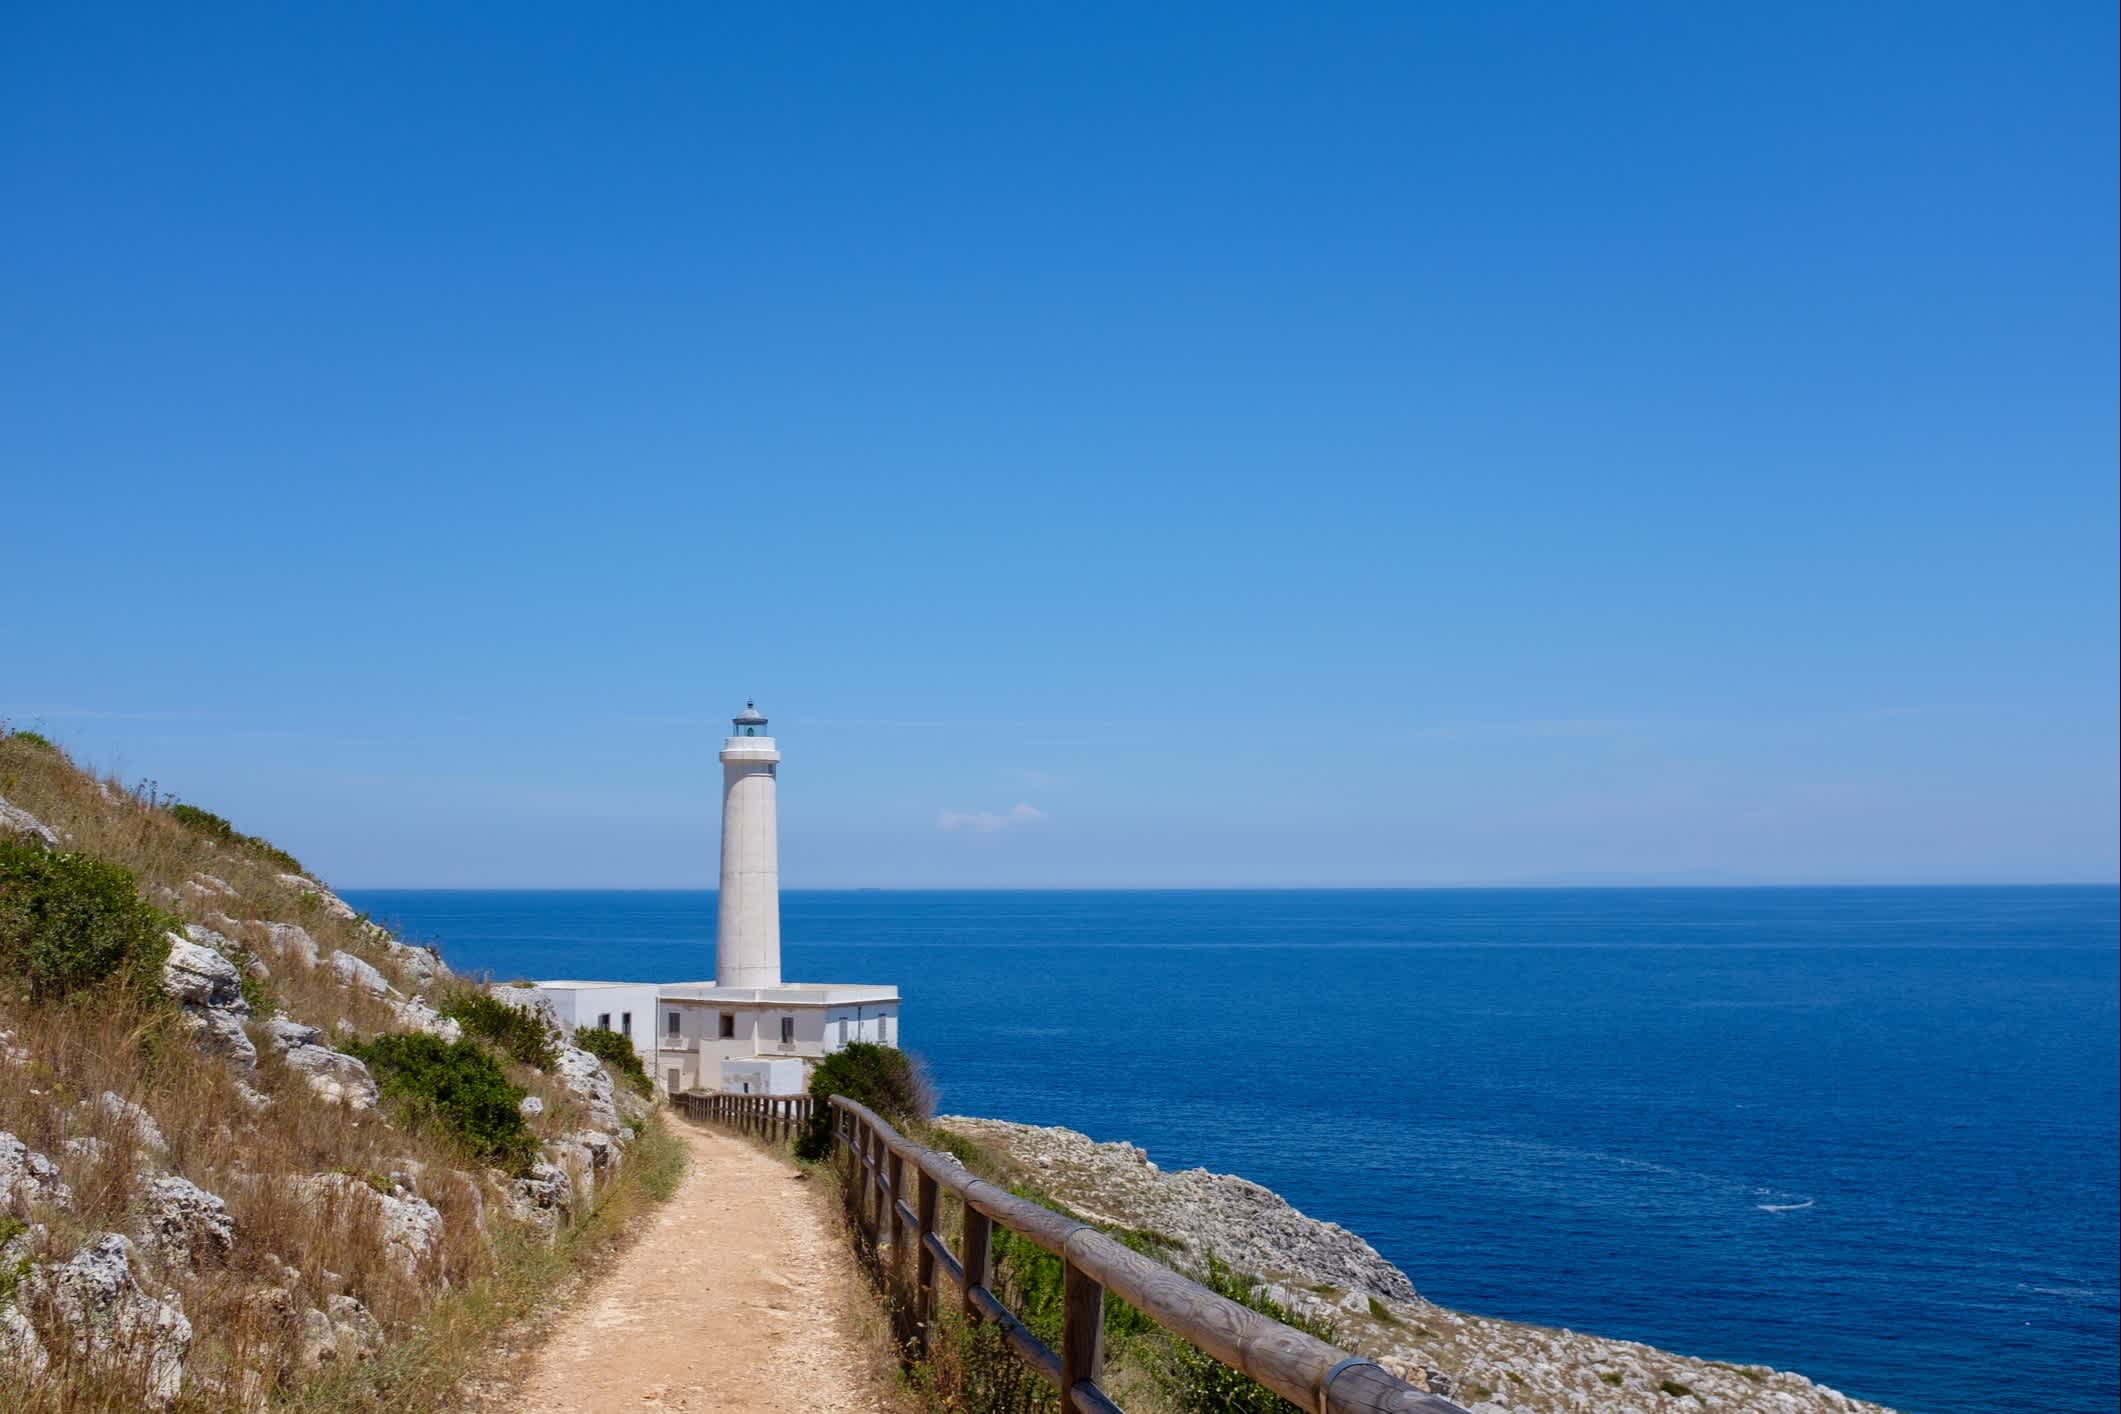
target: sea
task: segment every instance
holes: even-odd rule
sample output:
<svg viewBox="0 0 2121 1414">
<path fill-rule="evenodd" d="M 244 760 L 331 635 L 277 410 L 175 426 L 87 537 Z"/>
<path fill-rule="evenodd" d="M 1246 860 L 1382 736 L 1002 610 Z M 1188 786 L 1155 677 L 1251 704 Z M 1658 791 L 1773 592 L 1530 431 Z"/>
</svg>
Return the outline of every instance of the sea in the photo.
<svg viewBox="0 0 2121 1414">
<path fill-rule="evenodd" d="M 1467 1311 L 1639 1340 L 1701 1357 L 1774 1365 L 1913 1414 L 2073 1414 L 2115 1408 L 2121 1299 L 2117 1118 L 2121 1113 L 2121 892 L 2112 887 L 783 893 L 784 973 L 792 980 L 891 983 L 903 990 L 903 1038 L 927 1063 L 944 1110 L 1079 1130 L 1142 1145 L 1159 1165 L 1239 1173 L 1364 1236 L 1431 1300 Z M 508 978 L 696 979 L 712 974 L 713 892 L 347 892 L 356 906 L 439 948 L 453 968 Z"/>
</svg>

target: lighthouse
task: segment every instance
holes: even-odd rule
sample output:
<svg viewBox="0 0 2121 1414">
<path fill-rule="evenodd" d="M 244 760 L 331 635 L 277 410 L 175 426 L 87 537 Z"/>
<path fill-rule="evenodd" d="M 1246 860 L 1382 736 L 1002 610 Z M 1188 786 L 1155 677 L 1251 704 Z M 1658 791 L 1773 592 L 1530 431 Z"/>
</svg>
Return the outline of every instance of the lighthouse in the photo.
<svg viewBox="0 0 2121 1414">
<path fill-rule="evenodd" d="M 719 755 L 723 766 L 723 802 L 715 982 L 719 987 L 776 987 L 781 984 L 776 775 L 780 754 L 767 730 L 768 720 L 748 701 L 744 712 L 732 718 L 732 731 Z"/>
<path fill-rule="evenodd" d="M 777 831 L 777 745 L 755 703 L 747 703 L 719 752 L 723 770 L 722 834 L 713 980 L 634 982 L 564 979 L 494 989 L 503 1001 L 542 1009 L 568 1034 L 591 1027 L 618 1032 L 632 1041 L 646 1068 L 670 1095 L 701 1093 L 792 1095 L 804 1092 L 816 1063 L 854 1043 L 900 1045 L 900 993 L 895 985 L 861 983 L 786 982 L 782 980 Z"/>
</svg>

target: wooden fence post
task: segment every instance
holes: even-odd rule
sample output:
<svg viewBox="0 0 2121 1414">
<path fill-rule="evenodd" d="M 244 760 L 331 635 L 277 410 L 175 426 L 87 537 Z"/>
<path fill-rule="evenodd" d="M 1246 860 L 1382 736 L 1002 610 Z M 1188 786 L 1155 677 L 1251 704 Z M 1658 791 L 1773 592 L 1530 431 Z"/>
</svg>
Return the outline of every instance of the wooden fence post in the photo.
<svg viewBox="0 0 2121 1414">
<path fill-rule="evenodd" d="M 928 1239 L 936 1230 L 940 1185 L 923 1169 L 917 1169 L 918 1181 L 916 1220 L 915 1308 L 917 1323 L 916 1339 L 924 1356 L 928 1347 L 928 1329 L 934 1313 L 935 1257 Z"/>
<path fill-rule="evenodd" d="M 1104 1286 L 1077 1268 L 1072 1260 L 1064 1258 L 1064 1307 L 1061 1351 L 1061 1401 L 1064 1409 L 1073 1407 L 1072 1391 L 1078 1383 L 1086 1381 L 1094 1383 L 1102 1379 Z"/>
<path fill-rule="evenodd" d="M 900 1212 L 900 1204 L 903 1191 L 903 1159 L 895 1150 L 887 1151 L 886 1164 L 889 1180 L 888 1211 L 890 1241 L 892 1250 L 891 1265 L 895 1284 L 903 1286 L 905 1248 L 903 1243 L 904 1227 Z"/>
<path fill-rule="evenodd" d="M 967 1319 L 974 1322 L 982 1318 L 974 1293 L 987 1285 L 991 1275 L 990 1242 L 991 1220 L 968 1202 L 963 1202 L 963 1237 L 960 1256 L 964 1279 L 962 1309 Z"/>
</svg>

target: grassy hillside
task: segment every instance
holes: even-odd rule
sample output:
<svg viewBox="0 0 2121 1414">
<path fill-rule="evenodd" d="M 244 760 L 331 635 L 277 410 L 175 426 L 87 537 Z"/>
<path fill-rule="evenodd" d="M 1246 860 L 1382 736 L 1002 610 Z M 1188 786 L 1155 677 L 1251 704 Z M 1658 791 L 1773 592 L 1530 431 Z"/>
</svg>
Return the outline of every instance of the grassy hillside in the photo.
<svg viewBox="0 0 2121 1414">
<path fill-rule="evenodd" d="M 430 1318 L 445 1291 L 449 1329 L 464 1326 L 467 1294 L 487 1289 L 530 1247 L 549 1265 L 552 1238 L 615 1188 L 618 1153 L 653 1119 L 591 1062 L 564 1075 L 557 1036 L 528 1063 L 476 1034 L 490 1008 L 481 989 L 355 913 L 284 852 L 208 811 L 83 771 L 41 735 L 0 731 L 0 1407 L 29 1410 L 357 1406 L 387 1381 L 394 1351 L 421 1348 L 437 1369 Z M 400 1410 L 440 1396 L 398 1390 Z"/>
</svg>

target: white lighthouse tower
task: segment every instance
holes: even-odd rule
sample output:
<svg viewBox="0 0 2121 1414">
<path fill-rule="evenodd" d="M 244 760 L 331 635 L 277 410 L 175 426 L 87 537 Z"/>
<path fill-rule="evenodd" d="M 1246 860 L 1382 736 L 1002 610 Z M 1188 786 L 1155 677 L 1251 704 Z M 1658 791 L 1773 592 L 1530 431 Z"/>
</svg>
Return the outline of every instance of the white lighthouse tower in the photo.
<svg viewBox="0 0 2121 1414">
<path fill-rule="evenodd" d="M 647 982 L 558 980 L 493 989 L 504 1001 L 543 1009 L 568 1033 L 591 1026 L 616 1031 L 632 1040 L 643 1063 L 668 1093 L 800 1094 L 817 1062 L 854 1043 L 901 1045 L 899 989 L 892 985 L 786 982 L 782 980 L 777 831 L 777 747 L 764 716 L 749 702 L 722 746 L 723 812 L 714 978 L 710 981 Z"/>
<path fill-rule="evenodd" d="M 748 701 L 744 712 L 732 719 L 733 730 L 719 755 L 724 768 L 724 786 L 715 982 L 720 987 L 777 987 L 781 984 L 776 775 L 780 755 L 767 729 L 767 718 Z"/>
</svg>

